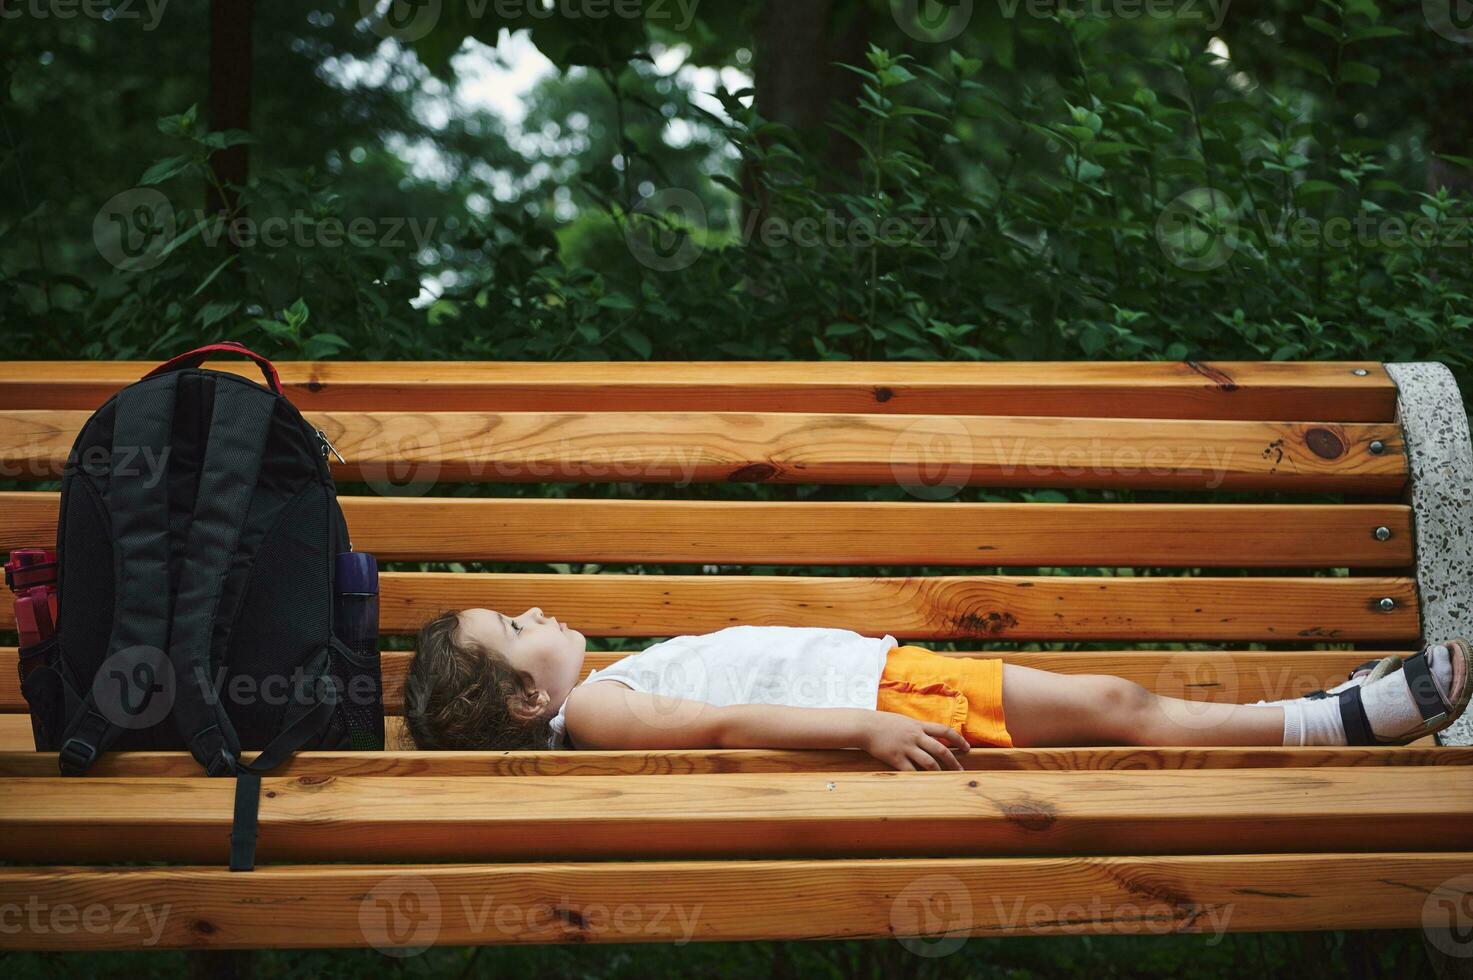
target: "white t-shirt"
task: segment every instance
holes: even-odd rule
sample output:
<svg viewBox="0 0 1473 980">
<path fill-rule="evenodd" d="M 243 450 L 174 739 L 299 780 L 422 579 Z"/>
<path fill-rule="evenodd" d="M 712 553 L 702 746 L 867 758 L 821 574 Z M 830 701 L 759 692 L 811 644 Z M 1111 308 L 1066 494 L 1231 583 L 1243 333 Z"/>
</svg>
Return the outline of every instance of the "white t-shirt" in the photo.
<svg viewBox="0 0 1473 980">
<path fill-rule="evenodd" d="M 845 707 L 874 709 L 878 701 L 878 688 L 889 650 L 899 645 L 894 637 L 871 638 L 849 630 L 828 627 L 731 626 L 711 633 L 674 637 L 612 663 L 602 670 L 592 670 L 581 683 L 615 679 L 638 691 L 720 705 L 756 703 L 808 707 Z M 551 723 L 550 749 L 569 748 L 565 721 L 566 699 Z"/>
</svg>

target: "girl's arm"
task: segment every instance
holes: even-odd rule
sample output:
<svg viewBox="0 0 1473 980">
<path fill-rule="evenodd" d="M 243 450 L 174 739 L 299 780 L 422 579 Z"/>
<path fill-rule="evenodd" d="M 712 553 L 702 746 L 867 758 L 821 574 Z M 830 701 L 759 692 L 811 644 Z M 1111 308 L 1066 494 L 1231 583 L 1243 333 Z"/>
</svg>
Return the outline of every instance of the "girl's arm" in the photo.
<svg viewBox="0 0 1473 980">
<path fill-rule="evenodd" d="M 961 769 L 951 750 L 967 751 L 968 745 L 959 733 L 943 725 L 920 721 L 890 712 L 848 708 L 813 708 L 758 704 L 722 706 L 637 692 L 613 681 L 582 684 L 569 696 L 565 718 L 572 742 L 583 749 L 757 748 L 820 749 L 858 747 L 898 769 Z"/>
</svg>

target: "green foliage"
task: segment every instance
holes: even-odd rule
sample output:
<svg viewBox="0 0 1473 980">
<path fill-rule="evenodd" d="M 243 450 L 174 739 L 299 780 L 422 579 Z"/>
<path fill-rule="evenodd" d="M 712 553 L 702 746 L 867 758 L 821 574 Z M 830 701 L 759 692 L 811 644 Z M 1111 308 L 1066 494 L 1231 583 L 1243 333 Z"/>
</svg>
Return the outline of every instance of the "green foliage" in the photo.
<svg viewBox="0 0 1473 980">
<path fill-rule="evenodd" d="M 1261 83 L 1179 31 L 1123 35 L 1118 24 L 1066 12 L 1019 22 L 1006 47 L 1027 71 L 990 60 L 995 45 L 898 53 L 871 46 L 865 64 L 844 66 L 862 81 L 858 104 L 836 109 L 833 128 L 853 149 L 855 166 L 835 173 L 806 151 L 806 137 L 760 115 L 751 89 L 716 92 L 719 108 L 642 56 L 627 56 L 629 23 L 598 52 L 579 45 L 588 27 L 553 21 L 533 36 L 575 68 L 539 88 L 527 121 L 568 145 L 518 157 L 497 137 L 494 161 L 544 176 L 467 210 L 464 179 L 425 208 L 440 220 L 388 205 L 358 238 L 347 234 L 375 172 L 349 182 L 318 167 L 257 166 L 234 211 L 222 217 L 186 204 L 209 177 L 208 154 L 252 137 L 204 130 L 194 110 L 163 119 L 159 130 L 176 145 L 114 186 L 156 187 L 170 198 L 174 233 L 157 265 L 137 271 L 80 263 L 80 273 L 33 264 L 36 213 L 8 224 L 0 238 L 0 262 L 12 287 L 0 300 L 14 352 L 83 357 L 156 356 L 206 338 L 235 337 L 281 356 L 585 358 L 1247 358 L 1442 359 L 1468 379 L 1470 201 L 1449 188 L 1420 186 L 1402 145 L 1354 131 L 1341 108 L 1373 96 L 1396 65 L 1378 62 L 1378 52 L 1405 39 L 1370 0 L 1348 0 L 1292 19 L 1312 42 L 1283 50 L 1278 83 Z M 234 218 L 260 230 L 277 220 L 291 233 L 230 245 Z M 677 121 L 693 136 L 674 146 L 666 135 Z M 460 34 L 495 39 L 487 21 Z M 272 143 L 259 126 L 252 148 Z"/>
</svg>

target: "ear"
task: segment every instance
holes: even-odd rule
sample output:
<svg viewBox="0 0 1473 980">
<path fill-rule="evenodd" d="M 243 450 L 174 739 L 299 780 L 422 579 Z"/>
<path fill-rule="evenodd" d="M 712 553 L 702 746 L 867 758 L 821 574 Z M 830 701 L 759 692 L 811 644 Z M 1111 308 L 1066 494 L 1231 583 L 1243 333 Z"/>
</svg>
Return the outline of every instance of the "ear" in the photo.
<svg viewBox="0 0 1473 980">
<path fill-rule="evenodd" d="M 513 704 L 511 709 L 523 720 L 531 720 L 542 715 L 551 702 L 550 696 L 545 690 L 538 688 L 531 688 L 524 692 L 523 699 Z"/>
</svg>

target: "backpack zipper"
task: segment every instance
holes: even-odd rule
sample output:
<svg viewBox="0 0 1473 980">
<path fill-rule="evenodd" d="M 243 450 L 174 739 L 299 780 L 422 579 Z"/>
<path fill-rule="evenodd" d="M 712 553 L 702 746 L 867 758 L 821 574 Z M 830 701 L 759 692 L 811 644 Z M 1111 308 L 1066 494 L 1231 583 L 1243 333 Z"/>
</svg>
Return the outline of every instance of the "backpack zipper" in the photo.
<svg viewBox="0 0 1473 980">
<path fill-rule="evenodd" d="M 346 464 L 347 460 L 340 454 L 320 428 L 313 428 L 321 443 L 321 448 L 323 459 L 326 460 L 329 452 L 338 459 L 340 463 Z"/>
</svg>

